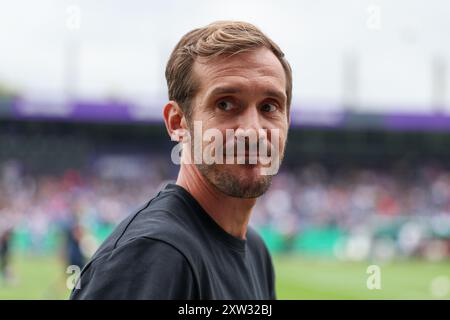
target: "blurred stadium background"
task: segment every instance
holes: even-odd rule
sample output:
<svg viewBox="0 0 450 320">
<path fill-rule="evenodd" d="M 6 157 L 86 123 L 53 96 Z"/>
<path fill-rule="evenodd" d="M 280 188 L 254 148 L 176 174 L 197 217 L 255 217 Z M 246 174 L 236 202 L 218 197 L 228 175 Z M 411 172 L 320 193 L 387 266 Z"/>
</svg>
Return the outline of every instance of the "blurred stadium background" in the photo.
<svg viewBox="0 0 450 320">
<path fill-rule="evenodd" d="M 294 96 L 291 128 L 285 161 L 270 190 L 257 202 L 251 223 L 260 232 L 273 254 L 276 269 L 278 297 L 284 299 L 450 299 L 450 105 L 448 73 L 450 46 L 448 40 L 450 5 L 444 1 L 303 1 L 247 1 L 228 1 L 226 5 L 203 1 L 127 2 L 127 6 L 119 1 L 46 1 L 37 3 L 0 0 L 0 299 L 64 299 L 68 297 L 66 266 L 81 263 L 89 258 L 118 222 L 152 196 L 163 183 L 175 179 L 179 167 L 170 162 L 170 151 L 173 146 L 166 134 L 161 112 L 165 99 L 164 67 L 171 49 L 186 31 L 215 20 L 235 19 L 252 21 L 281 45 L 294 69 Z M 369 290 L 366 285 L 368 266 L 376 264 L 381 268 L 381 290 Z"/>
</svg>

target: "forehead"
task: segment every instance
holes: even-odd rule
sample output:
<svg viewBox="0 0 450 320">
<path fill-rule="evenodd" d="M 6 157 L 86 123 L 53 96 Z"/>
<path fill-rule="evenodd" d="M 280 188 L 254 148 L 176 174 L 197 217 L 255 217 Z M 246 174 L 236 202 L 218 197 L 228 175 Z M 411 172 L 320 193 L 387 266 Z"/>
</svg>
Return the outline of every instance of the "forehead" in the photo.
<svg viewBox="0 0 450 320">
<path fill-rule="evenodd" d="M 281 63 L 275 55 L 268 49 L 264 47 L 259 49 L 244 52 L 230 56 L 220 56 L 212 59 L 198 58 L 195 62 L 193 66 L 194 77 L 199 81 L 199 92 L 207 93 L 210 89 L 222 84 L 235 84 L 241 86 L 242 89 L 249 88 L 256 89 L 261 86 L 267 89 L 277 89 L 285 92 L 286 86 L 286 76 Z"/>
</svg>

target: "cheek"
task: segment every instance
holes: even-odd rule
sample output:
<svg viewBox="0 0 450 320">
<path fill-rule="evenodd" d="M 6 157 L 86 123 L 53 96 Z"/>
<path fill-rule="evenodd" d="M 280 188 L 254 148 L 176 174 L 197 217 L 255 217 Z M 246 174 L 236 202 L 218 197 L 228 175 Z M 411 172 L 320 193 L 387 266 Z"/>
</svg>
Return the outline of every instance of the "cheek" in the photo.
<svg viewBox="0 0 450 320">
<path fill-rule="evenodd" d="M 278 148 L 280 153 L 283 153 L 284 150 L 286 145 L 286 135 L 280 133 L 279 140 L 279 148 Z"/>
<path fill-rule="evenodd" d="M 278 144 L 279 142 L 280 149 L 284 148 L 287 139 L 288 129 L 287 122 L 281 121 L 280 121 L 276 123 L 278 124 L 272 126 L 269 130 L 277 130 L 279 139 Z M 271 137 L 270 139 L 272 143 L 273 138 L 271 133 Z"/>
</svg>

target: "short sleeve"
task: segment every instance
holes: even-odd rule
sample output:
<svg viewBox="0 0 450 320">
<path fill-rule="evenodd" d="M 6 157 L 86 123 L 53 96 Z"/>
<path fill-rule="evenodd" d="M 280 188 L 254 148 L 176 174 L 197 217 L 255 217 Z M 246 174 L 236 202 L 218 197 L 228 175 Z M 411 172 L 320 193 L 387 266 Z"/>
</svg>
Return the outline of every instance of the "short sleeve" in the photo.
<svg viewBox="0 0 450 320">
<path fill-rule="evenodd" d="M 159 240 L 146 238 L 137 238 L 92 261 L 83 271 L 79 280 L 79 289 L 73 289 L 70 299 L 148 299 L 169 300 L 176 299 L 198 299 L 198 289 L 192 268 L 185 256 L 178 249 L 167 243 Z"/>
</svg>

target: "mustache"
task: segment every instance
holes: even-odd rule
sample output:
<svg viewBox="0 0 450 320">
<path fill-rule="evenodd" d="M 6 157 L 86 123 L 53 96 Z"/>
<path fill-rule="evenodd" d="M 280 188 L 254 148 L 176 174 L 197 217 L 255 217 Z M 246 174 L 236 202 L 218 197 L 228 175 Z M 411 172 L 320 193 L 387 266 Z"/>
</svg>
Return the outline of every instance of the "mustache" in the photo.
<svg viewBox="0 0 450 320">
<path fill-rule="evenodd" d="M 273 146 L 269 140 L 265 138 L 258 138 L 256 142 L 246 137 L 245 139 L 235 137 L 231 139 L 225 139 L 225 142 L 222 148 L 228 152 L 234 151 L 234 156 L 258 156 L 259 154 L 270 157 L 272 154 L 272 150 Z"/>
</svg>

